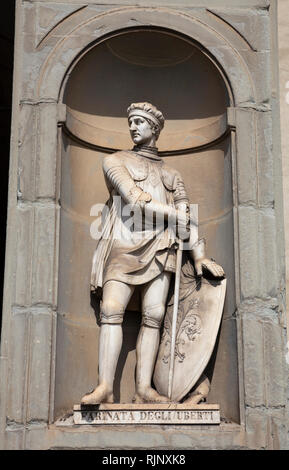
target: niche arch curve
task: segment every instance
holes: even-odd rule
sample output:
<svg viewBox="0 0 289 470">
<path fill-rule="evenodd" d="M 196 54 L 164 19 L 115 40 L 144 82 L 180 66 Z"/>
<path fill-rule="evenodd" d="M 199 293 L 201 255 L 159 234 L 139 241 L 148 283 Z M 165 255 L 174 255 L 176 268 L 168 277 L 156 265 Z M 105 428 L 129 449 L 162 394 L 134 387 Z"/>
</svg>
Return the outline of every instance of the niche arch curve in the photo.
<svg viewBox="0 0 289 470">
<path fill-rule="evenodd" d="M 61 187 L 62 187 L 61 202 L 62 212 L 60 244 L 60 259 L 59 266 L 65 266 L 59 277 L 59 293 L 66 292 L 60 299 L 58 306 L 60 312 L 57 332 L 56 377 L 55 404 L 56 414 L 63 412 L 95 383 L 97 362 L 97 330 L 93 329 L 92 321 L 77 315 L 84 308 L 87 314 L 91 316 L 88 304 L 84 307 L 75 296 L 77 292 L 77 277 L 72 278 L 76 266 L 81 266 L 81 261 L 86 260 L 78 275 L 82 279 L 86 279 L 82 286 L 89 286 L 89 272 L 91 264 L 91 256 L 95 241 L 90 242 L 84 258 L 76 247 L 83 246 L 89 236 L 89 202 L 73 193 L 72 187 L 91 187 L 83 185 L 90 173 L 82 162 L 90 161 L 96 172 L 101 192 L 105 192 L 104 182 L 101 178 L 101 167 L 100 163 L 105 146 L 98 145 L 98 149 L 86 144 L 90 142 L 73 139 L 71 135 L 65 135 L 62 152 Z M 231 153 L 230 132 L 218 142 L 211 142 L 207 153 L 192 150 L 191 154 L 200 159 L 205 155 L 209 163 L 211 150 L 217 148 L 216 164 L 212 168 L 222 180 L 226 182 L 226 189 L 223 193 L 220 185 L 215 188 L 219 193 L 220 206 L 207 213 L 203 225 L 209 224 L 212 232 L 211 239 L 216 231 L 217 219 L 224 219 L 230 226 L 229 237 L 231 241 L 230 254 L 232 260 L 234 256 L 233 241 L 234 237 Z M 57 99 L 68 104 L 65 92 L 77 69 L 89 55 L 111 38 L 149 30 L 145 27 L 139 28 L 134 27 L 116 31 L 100 40 L 89 44 L 75 58 L 66 74 L 61 75 L 58 70 L 58 78 L 62 88 Z M 238 386 L 238 376 L 228 377 L 224 384 L 228 390 L 228 397 L 233 383 L 236 391 L 234 401 L 226 404 L 224 398 L 222 403 L 226 416 L 235 421 L 239 421 Z M 204 57 L 224 82 L 224 90 L 226 90 L 227 101 L 223 106 L 232 106 L 235 100 L 221 67 L 215 67 L 210 53 L 204 53 L 205 49 L 197 45 L 195 41 L 189 41 Z M 72 394 L 67 397 L 67 372 L 73 355 L 75 368 L 85 370 L 85 364 L 93 363 L 88 373 L 72 378 L 77 383 Z M 236 324 L 232 328 L 235 339 L 229 338 L 230 334 L 227 327 L 230 322 L 235 322 L 232 317 L 235 309 L 235 297 L 230 300 L 229 314 L 226 323 L 225 344 L 234 343 L 234 370 L 237 370 Z M 133 344 L 130 344 L 128 350 L 120 356 L 120 372 L 130 369 L 133 362 Z M 130 371 L 129 393 L 121 396 L 122 374 L 117 376 L 118 400 L 131 400 L 133 375 Z M 168 31 L 159 26 L 152 31 L 177 37 L 183 40 L 183 36 L 175 31 Z M 218 382 L 214 390 L 219 390 L 212 399 L 221 401 L 222 388 Z M 181 156 L 174 154 L 171 161 L 172 166 L 177 166 Z M 205 194 L 199 187 L 199 194 L 203 202 L 210 206 Z M 128 322 L 126 326 L 129 335 L 133 328 Z M 233 264 L 230 268 L 231 278 L 235 277 Z M 95 163 L 95 151 L 99 151 L 99 160 Z M 76 254 L 72 263 L 70 258 L 73 250 Z M 223 357 L 229 356 L 226 348 L 222 353 Z M 218 242 L 211 249 L 213 253 L 218 246 Z M 77 234 L 72 240 L 68 233 Z M 198 172 L 200 177 L 202 171 L 200 163 Z M 218 238 L 222 238 L 222 230 L 219 230 Z M 44 85 L 40 83 L 40 90 L 45 90 Z M 79 190 L 78 194 L 83 196 L 83 191 Z M 77 336 L 85 339 L 79 342 Z M 187 151 L 186 160 L 191 155 Z M 102 202 L 105 202 L 105 197 L 101 196 Z M 90 201 L 96 200 L 91 195 Z M 56 72 L 51 70 L 51 76 Z M 186 163 L 183 159 L 184 170 Z M 223 198 L 226 202 L 222 206 Z M 205 184 L 209 185 L 209 179 Z M 219 367 L 222 361 L 221 357 Z"/>
</svg>

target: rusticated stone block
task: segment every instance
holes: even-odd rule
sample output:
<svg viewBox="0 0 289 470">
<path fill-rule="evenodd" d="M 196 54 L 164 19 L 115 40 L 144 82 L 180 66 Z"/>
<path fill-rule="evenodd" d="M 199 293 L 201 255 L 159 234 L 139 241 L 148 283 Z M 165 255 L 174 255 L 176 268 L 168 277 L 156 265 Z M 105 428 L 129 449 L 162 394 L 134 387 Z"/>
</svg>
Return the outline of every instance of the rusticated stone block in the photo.
<svg viewBox="0 0 289 470">
<path fill-rule="evenodd" d="M 44 450 L 49 449 L 49 443 L 47 437 L 47 425 L 44 423 L 40 422 L 38 423 L 34 423 L 30 425 L 26 432 L 25 447 L 25 449 L 30 450 Z"/>
<path fill-rule="evenodd" d="M 286 417 L 286 411 L 284 407 L 283 409 L 279 409 L 271 410 L 268 417 L 268 426 L 270 434 L 269 445 L 269 449 L 276 450 L 289 450 L 288 437 L 287 439 L 288 433 L 288 429 L 286 429 L 286 421 L 288 424 L 288 412 Z"/>
<path fill-rule="evenodd" d="M 30 322 L 30 360 L 28 393 L 27 422 L 39 420 L 48 421 L 50 387 L 51 357 L 52 317 L 53 313 L 42 309 L 37 309 L 32 311 Z"/>
<path fill-rule="evenodd" d="M 58 109 L 56 103 L 48 103 L 34 104 L 22 103 L 20 107 L 19 146 L 19 176 L 18 199 L 25 201 L 34 201 L 38 198 L 55 198 L 56 184 L 57 135 L 57 119 Z"/>
<path fill-rule="evenodd" d="M 25 419 L 25 411 L 24 404 L 26 396 L 26 377 L 28 353 L 27 348 L 27 337 L 29 333 L 28 316 L 28 312 L 24 309 L 16 310 L 12 313 L 11 322 L 11 328 L 12 332 L 10 348 L 11 354 L 9 358 L 9 384 L 7 398 L 7 420 L 17 423 L 23 423 Z"/>
<path fill-rule="evenodd" d="M 248 448 L 253 449 L 266 449 L 268 445 L 269 434 L 268 425 L 268 420 L 266 414 L 263 410 L 256 410 L 248 408 L 246 411 L 246 439 Z"/>
<path fill-rule="evenodd" d="M 270 69 L 271 66 L 270 61 L 270 52 L 267 51 L 263 52 L 255 52 L 248 50 L 250 51 L 243 51 L 242 56 L 246 63 L 250 72 L 251 77 L 254 84 L 254 101 L 259 104 L 265 103 L 266 104 L 270 103 L 271 99 L 271 94 Z"/>
<path fill-rule="evenodd" d="M 38 204 L 35 208 L 35 236 L 33 257 L 32 300 L 33 305 L 41 303 L 52 305 L 55 301 L 55 281 L 54 277 L 55 245 L 55 227 L 57 212 L 55 205 L 51 203 L 52 204 Z"/>
<path fill-rule="evenodd" d="M 36 182 L 36 196 L 39 198 L 55 198 L 56 186 L 56 170 L 57 148 L 57 103 L 46 103 L 37 105 L 38 118 L 37 121 L 37 138 L 38 142 L 37 151 Z"/>
<path fill-rule="evenodd" d="M 30 305 L 31 301 L 31 285 L 32 255 L 33 235 L 34 211 L 31 206 L 23 204 L 18 204 L 17 209 L 17 244 L 15 248 L 17 254 L 15 272 L 15 296 L 14 301 L 17 305 L 26 306 Z"/>
<path fill-rule="evenodd" d="M 278 316 L 273 310 L 270 318 L 270 310 L 258 313 L 259 306 L 256 306 L 256 315 L 254 319 L 253 306 L 252 304 L 250 313 L 242 312 L 243 338 L 245 398 L 245 403 L 252 407 L 260 406 L 273 407 L 284 407 L 286 402 L 285 390 L 286 386 L 285 352 L 285 343 L 283 339 L 283 329 L 278 323 Z"/>
<path fill-rule="evenodd" d="M 5 438 L 5 448 L 11 450 L 22 450 L 23 448 L 24 436 L 25 431 L 23 426 L 20 426 L 15 424 L 9 423 L 9 424 L 6 429 Z"/>
<path fill-rule="evenodd" d="M 217 15 L 240 35 L 244 42 L 248 44 L 252 50 L 259 51 L 270 50 L 270 20 L 269 11 L 262 9 L 243 9 L 233 8 L 235 9 L 227 8 L 214 8 L 214 6 L 209 10 Z M 232 2 L 231 1 L 229 6 L 227 1 L 227 7 L 231 6 Z"/>
<path fill-rule="evenodd" d="M 245 404 L 254 407 L 264 405 L 265 401 L 265 369 L 263 349 L 263 337 L 262 324 L 260 320 L 256 319 L 243 318 L 242 322 L 243 344 L 244 370 Z"/>
<path fill-rule="evenodd" d="M 43 5 L 39 4 L 37 10 L 36 32 L 37 44 L 39 48 L 39 44 L 47 37 L 47 35 L 51 33 L 57 35 L 57 31 L 59 31 L 59 27 L 64 23 L 71 21 L 71 16 L 76 16 L 79 23 L 80 20 L 78 12 L 83 8 L 85 9 L 87 5 L 81 5 L 81 1 L 76 4 L 71 4 L 71 2 L 64 2 L 57 4 L 55 2 L 51 3 L 47 2 Z M 54 33 L 55 27 L 56 29 Z"/>
<path fill-rule="evenodd" d="M 37 142 L 36 138 L 37 128 L 37 118 L 36 107 L 28 104 L 20 104 L 20 113 L 19 136 L 18 140 L 19 152 L 19 164 L 18 172 L 19 176 L 18 183 L 18 198 L 21 200 L 33 201 L 35 199 L 36 155 Z"/>
<path fill-rule="evenodd" d="M 253 110 L 245 109 L 237 109 L 235 111 L 236 126 L 237 160 L 238 194 L 239 204 L 250 203 L 256 203 L 257 199 L 257 164 L 256 157 L 257 153 L 256 134 L 254 127 L 254 116 L 255 114 Z"/>
<path fill-rule="evenodd" d="M 285 406 L 285 385 L 287 381 L 286 379 L 285 360 L 285 341 L 283 341 L 283 329 L 278 325 L 268 320 L 263 323 L 264 358 L 265 368 L 266 390 L 266 405 L 270 407 L 279 406 Z"/>
<path fill-rule="evenodd" d="M 241 295 L 243 299 L 253 297 L 265 298 L 272 297 L 277 297 L 278 283 L 278 278 L 276 254 L 276 230 L 275 226 L 276 222 L 274 210 L 268 208 L 258 209 L 249 206 L 239 207 L 240 268 L 241 276 Z"/>
<path fill-rule="evenodd" d="M 258 194 L 257 201 L 259 205 L 272 206 L 274 203 L 274 180 L 273 167 L 274 163 L 272 133 L 272 112 L 254 112 L 255 123 L 254 121 L 255 128 L 255 132 L 257 143 L 257 161 L 258 169 L 257 180 Z"/>
<path fill-rule="evenodd" d="M 238 196 L 240 204 L 256 204 L 262 206 L 272 206 L 274 199 L 273 174 L 272 132 L 272 117 L 271 112 L 265 111 L 266 112 L 250 109 L 235 108 L 236 118 L 237 160 L 238 182 Z"/>
</svg>

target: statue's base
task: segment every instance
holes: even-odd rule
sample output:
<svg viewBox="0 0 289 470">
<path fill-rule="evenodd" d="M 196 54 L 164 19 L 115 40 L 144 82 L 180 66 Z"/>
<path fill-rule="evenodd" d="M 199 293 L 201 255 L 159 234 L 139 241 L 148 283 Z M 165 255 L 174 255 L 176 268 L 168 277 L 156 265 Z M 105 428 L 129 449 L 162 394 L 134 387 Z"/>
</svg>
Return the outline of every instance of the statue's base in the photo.
<svg viewBox="0 0 289 470">
<path fill-rule="evenodd" d="M 132 424 L 137 425 L 150 424 L 177 424 L 181 425 L 188 424 L 220 424 L 220 406 L 217 404 L 201 404 L 195 405 L 175 404 L 170 403 L 166 404 L 110 404 L 88 405 L 75 405 L 73 414 L 74 424 L 81 425 L 123 425 Z"/>
</svg>

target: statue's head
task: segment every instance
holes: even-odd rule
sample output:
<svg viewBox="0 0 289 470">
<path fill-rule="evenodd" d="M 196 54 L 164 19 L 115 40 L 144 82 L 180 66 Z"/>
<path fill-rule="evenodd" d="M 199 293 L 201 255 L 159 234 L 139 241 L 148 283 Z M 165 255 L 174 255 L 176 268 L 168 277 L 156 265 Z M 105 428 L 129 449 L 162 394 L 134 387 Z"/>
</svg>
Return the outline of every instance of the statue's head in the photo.
<svg viewBox="0 0 289 470">
<path fill-rule="evenodd" d="M 164 118 L 162 112 L 158 110 L 155 106 L 146 102 L 141 103 L 134 103 L 130 105 L 127 111 L 128 115 L 129 128 L 133 142 L 137 145 L 143 144 L 144 145 L 153 145 L 158 138 L 160 133 L 164 126 Z"/>
</svg>

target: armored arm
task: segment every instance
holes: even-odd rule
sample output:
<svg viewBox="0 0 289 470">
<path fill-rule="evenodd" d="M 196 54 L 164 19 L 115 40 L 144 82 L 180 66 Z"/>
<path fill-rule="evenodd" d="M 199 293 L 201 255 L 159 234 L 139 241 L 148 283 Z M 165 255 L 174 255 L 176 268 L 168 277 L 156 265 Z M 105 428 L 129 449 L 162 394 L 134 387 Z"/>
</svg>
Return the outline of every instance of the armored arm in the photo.
<svg viewBox="0 0 289 470">
<path fill-rule="evenodd" d="M 175 208 L 166 204 L 163 204 L 157 201 L 153 200 L 150 194 L 145 192 L 135 184 L 134 180 L 131 176 L 120 156 L 111 155 L 104 158 L 103 167 L 104 174 L 109 188 L 114 188 L 127 204 L 136 205 L 140 206 L 142 209 L 152 213 L 162 214 L 166 219 L 170 217 L 178 217 L 178 213 Z"/>
<path fill-rule="evenodd" d="M 114 188 L 127 204 L 135 205 L 142 196 L 148 200 L 152 200 L 149 194 L 144 192 L 137 186 L 120 158 L 113 155 L 112 156 L 106 157 L 103 162 L 103 170 L 109 189 L 110 187 Z"/>
</svg>

